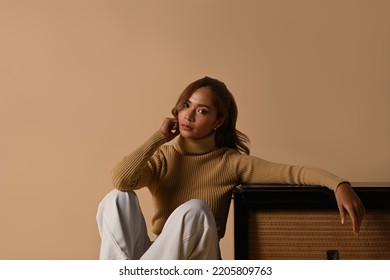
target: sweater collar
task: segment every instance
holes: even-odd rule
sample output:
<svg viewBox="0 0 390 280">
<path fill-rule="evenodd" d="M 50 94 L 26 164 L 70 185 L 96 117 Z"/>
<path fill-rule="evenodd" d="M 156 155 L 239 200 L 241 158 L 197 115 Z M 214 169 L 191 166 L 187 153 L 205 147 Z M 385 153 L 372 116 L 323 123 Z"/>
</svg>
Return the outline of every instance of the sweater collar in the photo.
<svg viewBox="0 0 390 280">
<path fill-rule="evenodd" d="M 184 154 L 194 154 L 196 155 L 205 154 L 215 149 L 215 133 L 212 133 L 212 134 L 196 140 L 185 138 L 179 135 L 175 143 L 174 144 L 175 149 Z"/>
</svg>

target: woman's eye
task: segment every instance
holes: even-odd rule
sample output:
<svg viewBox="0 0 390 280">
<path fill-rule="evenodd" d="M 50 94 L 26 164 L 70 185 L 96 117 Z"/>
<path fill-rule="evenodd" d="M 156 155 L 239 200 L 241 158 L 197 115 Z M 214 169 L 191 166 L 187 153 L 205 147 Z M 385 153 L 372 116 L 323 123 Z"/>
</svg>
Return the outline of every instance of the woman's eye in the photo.
<svg viewBox="0 0 390 280">
<path fill-rule="evenodd" d="M 189 108 L 189 104 L 188 103 L 184 103 L 183 106 L 183 108 Z"/>
<path fill-rule="evenodd" d="M 208 112 L 207 111 L 203 109 L 199 109 L 198 112 L 199 113 L 203 115 L 206 115 Z"/>
</svg>

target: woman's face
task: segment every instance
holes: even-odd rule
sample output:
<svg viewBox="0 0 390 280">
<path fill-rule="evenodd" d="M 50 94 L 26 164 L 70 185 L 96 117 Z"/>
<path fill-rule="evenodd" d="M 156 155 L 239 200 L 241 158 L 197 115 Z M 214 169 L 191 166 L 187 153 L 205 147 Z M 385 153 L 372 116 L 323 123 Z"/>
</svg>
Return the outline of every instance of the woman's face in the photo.
<svg viewBox="0 0 390 280">
<path fill-rule="evenodd" d="M 181 136 L 186 138 L 193 139 L 199 139 L 209 135 L 214 129 L 219 127 L 223 123 L 223 119 L 217 119 L 217 110 L 214 105 L 213 102 L 211 89 L 207 87 L 202 87 L 197 89 L 178 111 L 178 118 L 179 128 Z"/>
</svg>

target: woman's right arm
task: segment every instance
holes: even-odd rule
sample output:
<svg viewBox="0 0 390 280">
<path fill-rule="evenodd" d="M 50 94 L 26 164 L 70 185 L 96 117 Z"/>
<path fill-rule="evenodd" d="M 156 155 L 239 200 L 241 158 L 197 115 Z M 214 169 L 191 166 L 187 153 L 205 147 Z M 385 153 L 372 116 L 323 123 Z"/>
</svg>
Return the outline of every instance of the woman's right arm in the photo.
<svg viewBox="0 0 390 280">
<path fill-rule="evenodd" d="M 158 161 L 159 161 L 158 156 L 154 154 L 160 146 L 166 142 L 165 135 L 160 131 L 156 131 L 146 142 L 129 155 L 123 158 L 114 168 L 112 172 L 112 178 L 114 187 L 122 191 L 134 190 L 146 186 L 153 178 L 153 174 L 157 173 L 153 170 L 159 166 Z"/>
<path fill-rule="evenodd" d="M 166 118 L 163 122 L 161 128 L 157 131 L 142 145 L 132 153 L 121 160 L 114 168 L 112 174 L 114 187 L 121 191 L 125 191 L 138 189 L 147 185 L 152 181 L 156 174 L 160 174 L 159 170 L 161 169 L 164 161 L 162 160 L 157 151 L 160 146 L 176 137 L 179 133 L 176 120 L 172 118 Z"/>
</svg>

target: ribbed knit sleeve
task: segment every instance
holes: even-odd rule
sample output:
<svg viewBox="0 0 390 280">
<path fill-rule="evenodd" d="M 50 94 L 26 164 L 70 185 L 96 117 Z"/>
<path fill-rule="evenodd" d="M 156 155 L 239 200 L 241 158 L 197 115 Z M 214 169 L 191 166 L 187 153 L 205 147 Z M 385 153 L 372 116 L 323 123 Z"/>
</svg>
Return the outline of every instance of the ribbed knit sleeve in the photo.
<svg viewBox="0 0 390 280">
<path fill-rule="evenodd" d="M 242 184 L 279 184 L 302 185 L 311 185 L 324 186 L 335 191 L 338 185 L 343 182 L 347 181 L 329 172 L 316 167 L 306 166 L 298 166 L 274 163 L 253 156 L 243 155 L 234 152 L 229 158 L 229 164 L 233 170 L 234 173 L 237 174 L 239 182 Z"/>
<path fill-rule="evenodd" d="M 161 168 L 161 163 L 157 151 L 160 146 L 167 142 L 163 132 L 157 131 L 142 145 L 129 155 L 123 158 L 114 168 L 112 172 L 112 178 L 114 187 L 122 191 L 134 190 L 145 186 L 154 178 L 154 174 L 159 173 L 159 168 Z"/>
</svg>

